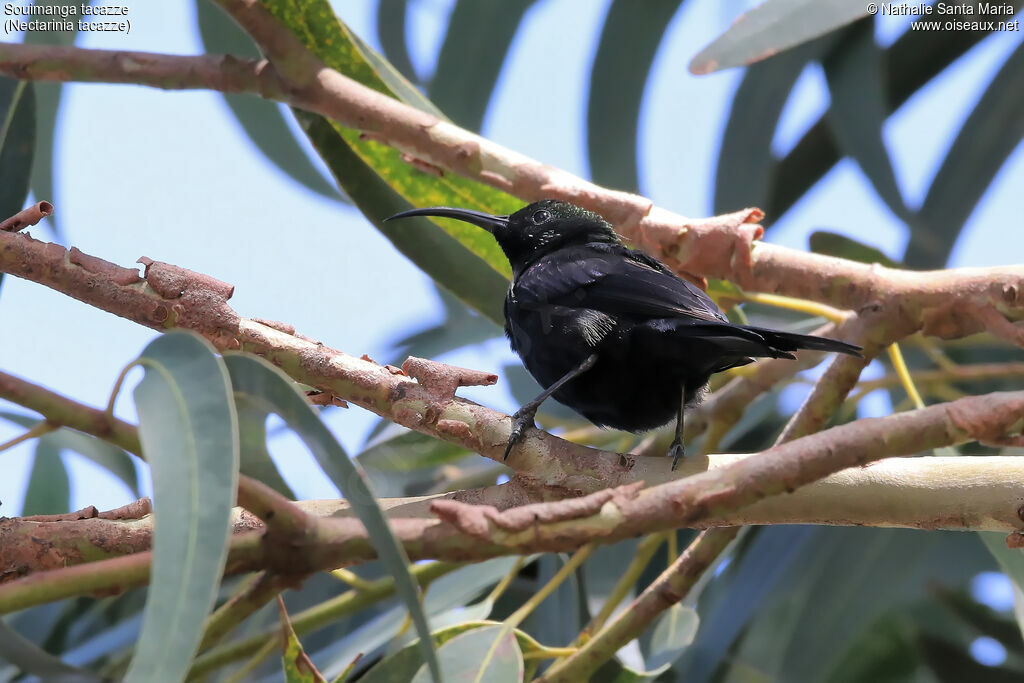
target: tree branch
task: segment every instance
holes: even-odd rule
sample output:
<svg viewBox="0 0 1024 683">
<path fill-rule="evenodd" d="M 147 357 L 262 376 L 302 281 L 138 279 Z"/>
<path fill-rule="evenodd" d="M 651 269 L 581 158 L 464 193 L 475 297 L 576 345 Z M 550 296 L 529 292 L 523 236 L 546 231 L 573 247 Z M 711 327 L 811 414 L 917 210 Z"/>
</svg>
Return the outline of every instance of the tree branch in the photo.
<svg viewBox="0 0 1024 683">
<path fill-rule="evenodd" d="M 623 235 L 679 271 L 732 280 L 747 290 L 785 294 L 856 311 L 866 307 L 896 309 L 911 320 L 914 328 L 942 337 L 962 336 L 985 329 L 1021 345 L 1024 335 L 1010 322 L 1024 319 L 1024 268 L 1016 267 L 917 272 L 888 269 L 761 243 L 760 210 L 753 209 L 705 220 L 687 218 L 656 207 L 644 197 L 606 189 L 517 153 L 375 91 L 327 67 L 255 0 L 219 0 L 221 4 L 256 40 L 273 65 L 226 57 L 190 57 L 0 44 L 0 72 L 18 78 L 128 82 L 159 87 L 200 88 L 257 94 L 320 114 L 369 134 L 417 160 L 499 188 L 528 201 L 551 196 L 576 203 L 606 216 Z"/>
</svg>

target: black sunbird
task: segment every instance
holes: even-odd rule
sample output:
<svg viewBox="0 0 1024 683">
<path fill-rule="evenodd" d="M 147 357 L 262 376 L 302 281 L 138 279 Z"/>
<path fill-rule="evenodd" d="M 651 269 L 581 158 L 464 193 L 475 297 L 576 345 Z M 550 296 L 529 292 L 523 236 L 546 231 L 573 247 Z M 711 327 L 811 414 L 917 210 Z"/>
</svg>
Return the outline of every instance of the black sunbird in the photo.
<svg viewBox="0 0 1024 683">
<path fill-rule="evenodd" d="M 609 222 L 597 214 L 566 202 L 548 199 L 533 203 L 510 215 L 493 215 L 466 209 L 439 207 L 409 210 L 390 217 L 432 216 L 456 219 L 484 228 L 494 236 L 512 266 L 513 280 L 505 301 L 505 330 L 513 349 L 544 391 L 515 413 L 505 458 L 533 421 L 539 407 L 550 395 L 597 425 L 635 432 L 657 428 L 676 417 L 675 437 L 668 453 L 673 456 L 673 470 L 684 451 L 682 441 L 684 409 L 697 403 L 711 375 L 764 357 L 794 359 L 793 352 L 802 348 L 861 356 L 859 346 L 831 339 L 731 323 L 704 291 L 678 276 L 653 257 L 624 245 Z"/>
</svg>

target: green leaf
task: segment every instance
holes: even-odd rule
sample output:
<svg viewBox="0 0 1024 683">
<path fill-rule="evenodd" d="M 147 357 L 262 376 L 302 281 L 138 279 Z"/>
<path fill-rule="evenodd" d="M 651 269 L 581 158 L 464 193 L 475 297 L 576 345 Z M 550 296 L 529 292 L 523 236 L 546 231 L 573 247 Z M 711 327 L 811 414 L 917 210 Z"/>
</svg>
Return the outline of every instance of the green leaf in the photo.
<svg viewBox="0 0 1024 683">
<path fill-rule="evenodd" d="M 429 636 L 429 628 L 420 600 L 419 588 L 409 573 L 407 555 L 392 533 L 387 520 L 359 467 L 353 463 L 292 381 L 280 370 L 258 357 L 239 354 L 228 354 L 224 358 L 236 396 L 245 394 L 250 402 L 278 415 L 304 441 L 324 470 L 339 488 L 365 526 L 381 561 L 395 579 L 396 591 L 406 604 L 420 638 L 424 658 L 429 663 L 437 681 L 441 680 L 436 654 Z"/>
<path fill-rule="evenodd" d="M 891 268 L 898 268 L 902 266 L 888 257 L 879 249 L 835 232 L 820 230 L 812 233 L 809 239 L 809 247 L 812 252 L 846 259 L 868 264 L 876 263 Z"/>
<path fill-rule="evenodd" d="M 883 83 L 882 54 L 874 39 L 874 23 L 870 20 L 862 20 L 845 32 L 844 39 L 824 58 L 823 65 L 831 99 L 831 105 L 827 113 L 828 120 L 841 150 L 856 161 L 870 181 L 878 194 L 894 213 L 910 226 L 914 227 L 914 218 L 905 206 L 882 135 L 883 126 L 888 114 Z"/>
<path fill-rule="evenodd" d="M 422 659 L 414 644 L 410 644 L 393 654 L 386 657 L 370 669 L 359 679 L 360 683 L 397 683 L 411 680 L 422 665 Z M 456 637 L 479 629 L 496 627 L 501 628 L 501 624 L 491 621 L 468 621 L 463 623 L 438 630 L 433 636 L 438 645 L 442 647 Z M 540 651 L 540 645 L 528 634 L 515 629 L 513 633 L 518 643 L 519 651 L 528 653 Z"/>
<path fill-rule="evenodd" d="M 283 602 L 279 597 L 280 618 L 284 639 L 282 643 L 283 650 L 282 663 L 286 683 L 326 683 L 326 679 L 316 668 L 305 652 L 291 624 Z"/>
<path fill-rule="evenodd" d="M 762 206 L 767 199 L 775 163 L 771 145 L 783 111 L 795 84 L 809 62 L 824 51 L 831 41 L 820 40 L 774 56 L 747 68 L 731 102 L 729 116 L 719 151 L 715 182 L 714 213 L 734 211 L 747 206 Z"/>
<path fill-rule="evenodd" d="M 901 106 L 921 88 L 970 50 L 990 33 L 986 30 L 936 31 L 916 31 L 908 30 L 884 52 L 884 66 L 887 109 L 890 113 Z M 776 220 L 792 207 L 799 199 L 833 167 L 841 157 L 826 120 L 826 116 L 822 116 L 804 135 L 788 154 L 778 162 L 770 196 L 763 206 L 769 216 Z M 1024 0 L 1012 0 L 1009 4 L 1016 8 L 1024 4 Z"/>
<path fill-rule="evenodd" d="M 235 395 L 235 403 L 238 417 L 240 448 L 240 472 L 266 484 L 285 497 L 295 501 L 295 495 L 281 475 L 267 448 L 267 435 L 266 422 L 269 413 L 260 405 L 252 401 L 247 395 Z"/>
<path fill-rule="evenodd" d="M 1018 46 L 995 75 L 961 129 L 928 190 L 920 215 L 927 230 L 912 231 L 903 260 L 910 268 L 939 268 L 945 265 L 960 231 L 999 170 L 1024 136 L 1024 110 L 1020 104 L 1019 87 L 1024 80 L 1024 42 Z"/>
<path fill-rule="evenodd" d="M 286 121 L 280 104 L 251 95 L 224 94 L 223 98 L 245 133 L 263 155 L 291 178 L 313 192 L 330 199 L 340 200 L 338 190 L 325 180 L 304 151 Z M 261 58 L 259 50 L 250 37 L 225 13 L 210 0 L 196 0 L 196 16 L 199 33 L 206 53 L 230 55 L 247 58 Z"/>
<path fill-rule="evenodd" d="M 430 99 L 461 127 L 479 132 L 490 99 L 510 46 L 527 10 L 534 4 L 534 0 L 457 0 L 450 16 L 447 32 L 438 57 L 436 69 L 429 86 Z"/>
<path fill-rule="evenodd" d="M 587 108 L 587 136 L 589 167 L 594 181 L 605 186 L 632 192 L 639 191 L 639 177 L 637 151 L 639 117 L 645 85 L 655 56 L 667 29 L 683 0 L 646 0 L 641 11 L 637 11 L 636 0 L 614 0 L 607 12 L 590 73 L 590 87 Z"/>
<path fill-rule="evenodd" d="M 68 474 L 59 450 L 50 442 L 39 441 L 35 447 L 34 461 L 23 503 L 22 516 L 64 513 L 70 511 L 70 486 Z"/>
<path fill-rule="evenodd" d="M 410 334 L 392 343 L 396 350 L 391 364 L 400 365 L 409 355 L 425 358 L 436 358 L 448 352 L 502 336 L 502 328 L 491 319 L 480 315 L 469 308 L 443 288 L 436 288 L 445 310 L 445 319 L 436 325 L 425 328 Z"/>
<path fill-rule="evenodd" d="M 408 0 L 378 0 L 377 5 L 376 23 L 378 41 L 384 51 L 384 55 L 405 78 L 412 82 L 419 80 L 410 58 L 406 42 L 406 20 L 408 4 Z"/>
<path fill-rule="evenodd" d="M 33 160 L 36 129 L 36 109 L 33 83 L 0 77 L 0 220 L 6 219 L 22 209 L 28 195 Z"/>
<path fill-rule="evenodd" d="M 466 449 L 414 431 L 405 429 L 397 429 L 374 442 L 358 456 L 359 462 L 365 467 L 384 472 L 403 472 L 440 466 L 463 457 L 469 453 Z"/>
<path fill-rule="evenodd" d="M 383 222 L 388 217 L 411 206 L 357 155 L 349 144 L 325 118 L 295 110 L 295 114 L 314 146 L 325 161 L 332 173 L 360 211 L 406 256 L 423 271 L 461 300 L 497 324 L 503 324 L 502 304 L 508 285 L 506 277 L 470 252 L 466 247 L 431 220 L 419 217 Z M 481 230 L 486 239 L 493 239 Z"/>
<path fill-rule="evenodd" d="M 237 419 L 226 369 L 210 344 L 194 333 L 171 331 L 150 343 L 136 362 L 147 371 L 134 391 L 141 444 L 152 473 L 155 519 L 151 581 L 139 642 L 125 681 L 182 680 L 199 645 L 203 622 L 213 606 L 227 554 L 227 544 L 231 531 L 231 515 L 237 486 L 239 453 Z"/>
<path fill-rule="evenodd" d="M 668 668 L 694 640 L 699 626 L 699 617 L 695 609 L 677 603 L 661 614 L 655 622 L 649 652 L 645 662 L 649 673 L 660 673 Z"/>
<path fill-rule="evenodd" d="M 37 199 L 60 203 L 55 191 L 54 154 L 56 124 L 62 93 L 63 84 L 58 82 L 34 82 L 33 87 L 35 92 L 36 106 L 35 156 L 31 178 L 31 189 Z M 78 33 L 78 25 L 76 20 L 73 30 L 35 30 L 26 32 L 22 41 L 26 44 L 35 44 L 61 46 L 72 46 Z M 35 0 L 32 6 L 77 7 L 82 3 L 77 0 Z M 59 235 L 59 211 L 48 217 L 47 226 Z"/>
<path fill-rule="evenodd" d="M 445 677 L 449 680 L 461 680 L 494 683 L 518 683 L 524 679 L 525 665 L 513 628 L 498 625 L 481 627 L 458 635 L 439 647 L 438 654 Z M 413 683 L 426 683 L 430 680 L 427 667 L 423 664 L 412 679 Z"/>
<path fill-rule="evenodd" d="M 0 660 L 6 660 L 20 669 L 22 673 L 47 681 L 58 683 L 101 683 L 107 679 L 95 673 L 69 665 L 22 636 L 2 620 L 0 620 Z"/>
<path fill-rule="evenodd" d="M 399 151 L 326 119 L 296 113 L 312 142 L 344 189 L 355 200 L 355 191 L 348 184 L 352 180 L 371 195 L 357 204 L 380 229 L 382 217 L 364 207 L 393 207 L 397 202 L 377 188 L 360 168 L 350 169 L 352 156 L 359 158 L 395 193 L 414 206 L 441 205 L 458 206 L 501 214 L 513 212 L 522 206 L 521 200 L 483 184 L 449 173 L 434 174 L 420 169 L 403 159 Z M 298 4 L 291 0 L 268 0 L 267 8 L 329 66 L 369 87 L 435 115 L 438 110 L 392 67 L 368 48 L 338 20 L 326 0 L 312 0 Z M 459 221 L 438 219 L 420 222 L 416 234 L 402 233 L 404 244 L 395 244 L 422 268 L 438 239 L 423 228 L 423 224 L 440 226 L 444 233 L 455 240 L 476 258 L 461 253 L 455 260 L 458 267 L 450 270 L 437 269 L 428 273 L 478 310 L 490 311 L 474 301 L 467 287 L 450 283 L 449 278 L 464 280 L 463 272 L 485 266 L 507 281 L 511 268 L 494 239 L 484 231 Z M 390 240 L 395 231 L 384 231 Z"/>
<path fill-rule="evenodd" d="M 690 63 L 690 71 L 695 74 L 705 74 L 727 68 L 753 63 L 835 30 L 867 14 L 866 4 L 841 0 L 767 0 L 736 19 L 728 30 L 700 52 Z"/>
</svg>

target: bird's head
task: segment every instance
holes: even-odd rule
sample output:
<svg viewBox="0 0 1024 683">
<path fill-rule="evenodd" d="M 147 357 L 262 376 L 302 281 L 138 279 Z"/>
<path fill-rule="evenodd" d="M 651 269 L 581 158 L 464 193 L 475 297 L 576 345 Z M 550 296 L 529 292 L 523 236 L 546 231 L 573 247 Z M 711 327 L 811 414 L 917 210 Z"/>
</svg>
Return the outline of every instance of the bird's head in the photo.
<svg viewBox="0 0 1024 683">
<path fill-rule="evenodd" d="M 620 241 L 611 224 L 599 215 L 567 202 L 551 199 L 546 199 L 530 204 L 510 215 L 493 215 L 467 209 L 436 207 L 410 210 L 392 216 L 387 220 L 413 216 L 432 216 L 452 218 L 473 224 L 486 230 L 494 236 L 517 274 L 538 258 L 562 248 L 596 242 L 616 243 Z"/>
</svg>

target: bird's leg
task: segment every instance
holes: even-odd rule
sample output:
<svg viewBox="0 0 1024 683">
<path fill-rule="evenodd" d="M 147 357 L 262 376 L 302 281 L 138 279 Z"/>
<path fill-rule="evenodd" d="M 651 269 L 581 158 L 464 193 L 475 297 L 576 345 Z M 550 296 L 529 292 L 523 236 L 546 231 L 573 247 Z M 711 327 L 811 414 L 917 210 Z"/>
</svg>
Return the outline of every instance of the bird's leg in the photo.
<svg viewBox="0 0 1024 683">
<path fill-rule="evenodd" d="M 676 469 L 679 458 L 685 456 L 683 441 L 684 417 L 686 398 L 686 388 L 684 384 L 682 392 L 681 402 L 678 412 L 674 438 L 667 453 L 673 458 L 671 468 L 672 472 Z"/>
<path fill-rule="evenodd" d="M 503 458 L 507 459 L 512 448 L 523 436 L 526 429 L 535 426 L 535 416 L 541 404 L 554 393 L 567 383 L 594 366 L 598 358 L 598 354 L 592 354 L 579 365 L 546 389 L 535 398 L 516 411 L 512 417 L 512 427 Z"/>
</svg>

